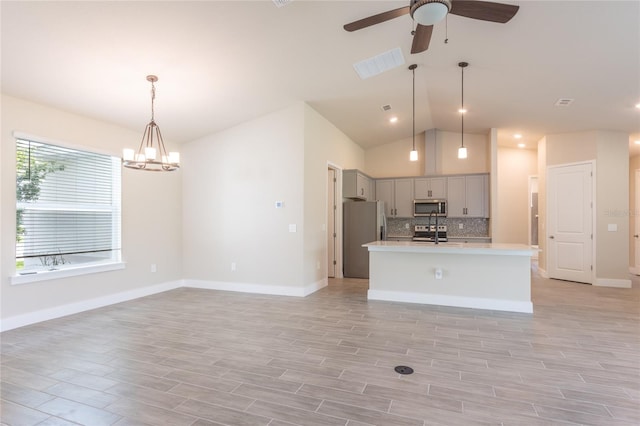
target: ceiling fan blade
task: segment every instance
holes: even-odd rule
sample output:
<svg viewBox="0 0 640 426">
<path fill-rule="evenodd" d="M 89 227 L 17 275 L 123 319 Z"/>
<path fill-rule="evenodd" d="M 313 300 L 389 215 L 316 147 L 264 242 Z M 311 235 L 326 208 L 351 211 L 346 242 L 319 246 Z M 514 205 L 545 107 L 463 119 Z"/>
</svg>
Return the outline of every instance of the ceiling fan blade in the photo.
<svg viewBox="0 0 640 426">
<path fill-rule="evenodd" d="M 433 30 L 433 25 L 426 26 L 418 24 L 414 34 L 413 39 L 411 53 L 414 54 L 422 52 L 428 49 Z"/>
<path fill-rule="evenodd" d="M 408 6 L 388 11 L 355 21 L 348 24 L 344 25 L 344 29 L 350 32 L 358 30 L 380 23 L 384 22 L 409 13 L 411 7 Z"/>
<path fill-rule="evenodd" d="M 452 4 L 450 12 L 448 13 L 474 19 L 500 23 L 506 23 L 516 14 L 520 6 L 492 2 L 471 0 L 452 0 Z"/>
</svg>

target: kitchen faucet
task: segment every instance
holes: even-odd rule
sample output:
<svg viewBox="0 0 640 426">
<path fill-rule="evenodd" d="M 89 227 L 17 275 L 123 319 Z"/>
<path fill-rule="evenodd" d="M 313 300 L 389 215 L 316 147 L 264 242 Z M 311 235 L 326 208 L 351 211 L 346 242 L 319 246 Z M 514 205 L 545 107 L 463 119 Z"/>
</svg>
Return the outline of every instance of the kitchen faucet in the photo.
<svg viewBox="0 0 640 426">
<path fill-rule="evenodd" d="M 429 215 L 429 231 L 431 227 L 431 219 L 434 214 L 435 216 L 435 244 L 438 244 L 439 240 L 438 235 L 438 215 L 436 211 L 431 211 Z"/>
</svg>

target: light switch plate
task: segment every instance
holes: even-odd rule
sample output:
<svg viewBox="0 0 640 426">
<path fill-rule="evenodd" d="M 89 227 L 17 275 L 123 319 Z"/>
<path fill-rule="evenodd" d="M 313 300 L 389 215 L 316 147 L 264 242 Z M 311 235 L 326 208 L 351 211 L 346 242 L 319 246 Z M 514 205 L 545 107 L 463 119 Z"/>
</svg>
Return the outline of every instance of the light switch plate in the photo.
<svg viewBox="0 0 640 426">
<path fill-rule="evenodd" d="M 297 232 L 297 228 L 296 224 L 289 224 L 289 232 L 293 233 Z"/>
<path fill-rule="evenodd" d="M 608 231 L 611 232 L 616 232 L 618 229 L 617 224 L 608 224 Z"/>
</svg>

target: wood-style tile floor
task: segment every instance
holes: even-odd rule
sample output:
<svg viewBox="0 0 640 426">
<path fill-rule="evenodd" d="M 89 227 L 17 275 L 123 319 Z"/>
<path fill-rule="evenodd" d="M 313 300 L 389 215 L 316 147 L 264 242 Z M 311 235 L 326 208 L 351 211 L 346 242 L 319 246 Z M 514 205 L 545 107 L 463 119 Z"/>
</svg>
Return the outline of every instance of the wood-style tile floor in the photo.
<svg viewBox="0 0 640 426">
<path fill-rule="evenodd" d="M 532 269 L 534 315 L 420 305 L 366 301 L 367 280 L 330 280 L 330 286 L 306 298 L 268 296 L 184 288 L 2 333 L 1 386 L 3 425 L 195 425 L 265 425 L 274 426 L 297 425 L 387 426 L 402 425 L 640 425 L 640 282 L 634 277 L 633 289 L 615 289 L 542 279 Z M 393 370 L 398 365 L 411 366 L 416 373 L 402 376 Z"/>
</svg>

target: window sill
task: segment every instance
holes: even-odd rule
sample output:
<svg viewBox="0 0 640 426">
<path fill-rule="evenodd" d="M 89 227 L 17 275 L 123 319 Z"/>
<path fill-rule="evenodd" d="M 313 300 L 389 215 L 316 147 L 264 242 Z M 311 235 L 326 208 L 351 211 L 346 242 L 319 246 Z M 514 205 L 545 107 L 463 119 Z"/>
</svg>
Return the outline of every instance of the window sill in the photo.
<svg viewBox="0 0 640 426">
<path fill-rule="evenodd" d="M 22 275 L 18 274 L 10 277 L 10 285 L 22 284 L 69 277 L 96 273 L 124 269 L 126 264 L 123 262 L 113 262 L 111 263 L 104 263 L 85 266 L 80 266 L 76 267 L 50 271 L 42 271 L 35 273 L 30 273 Z"/>
</svg>

